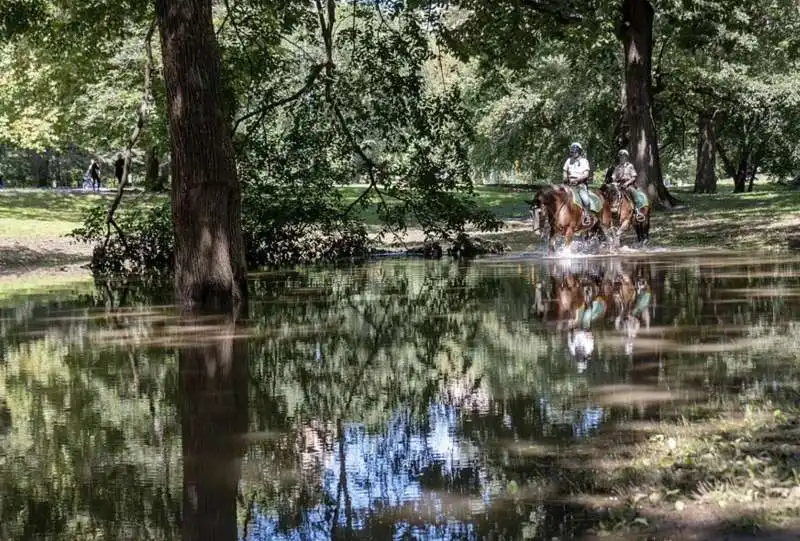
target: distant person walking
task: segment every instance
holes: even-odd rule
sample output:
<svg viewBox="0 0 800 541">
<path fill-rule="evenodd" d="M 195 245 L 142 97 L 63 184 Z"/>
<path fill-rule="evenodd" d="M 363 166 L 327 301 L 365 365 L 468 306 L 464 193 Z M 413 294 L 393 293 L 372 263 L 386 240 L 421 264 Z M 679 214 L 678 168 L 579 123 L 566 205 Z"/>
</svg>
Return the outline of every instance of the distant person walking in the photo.
<svg viewBox="0 0 800 541">
<path fill-rule="evenodd" d="M 91 182 L 93 192 L 94 191 L 99 191 L 101 186 L 100 175 L 100 167 L 96 160 L 92 159 L 88 170 L 85 177 L 87 181 Z"/>
<path fill-rule="evenodd" d="M 122 185 L 122 180 L 124 172 L 125 163 L 125 159 L 123 157 L 121 153 L 119 153 L 115 162 L 114 161 L 115 175 L 119 185 Z"/>
</svg>

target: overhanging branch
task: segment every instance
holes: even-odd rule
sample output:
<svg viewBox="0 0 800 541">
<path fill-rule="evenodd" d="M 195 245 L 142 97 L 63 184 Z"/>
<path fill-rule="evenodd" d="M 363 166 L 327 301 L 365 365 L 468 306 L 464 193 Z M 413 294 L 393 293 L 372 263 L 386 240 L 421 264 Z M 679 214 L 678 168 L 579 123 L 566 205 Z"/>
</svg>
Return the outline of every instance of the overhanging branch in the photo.
<svg viewBox="0 0 800 541">
<path fill-rule="evenodd" d="M 311 90 L 314 83 L 322 71 L 326 66 L 326 62 L 313 66 L 307 77 L 303 86 L 291 95 L 265 105 L 247 113 L 235 121 L 233 131 L 235 132 L 241 123 L 255 116 L 263 115 L 276 108 L 289 103 L 298 99 Z"/>
<path fill-rule="evenodd" d="M 108 211 L 106 219 L 106 236 L 103 247 L 107 247 L 111 234 L 112 226 L 127 250 L 127 243 L 123 232 L 114 219 L 115 213 L 121 202 L 125 188 L 127 184 L 132 160 L 132 150 L 140 136 L 153 99 L 152 92 L 152 77 L 154 69 L 154 64 L 152 50 L 152 39 L 156 26 L 156 21 L 154 18 L 148 28 L 144 41 L 146 60 L 144 71 L 143 94 L 137 113 L 137 120 L 126 147 L 125 152 L 123 172 L 116 195 Z"/>
</svg>

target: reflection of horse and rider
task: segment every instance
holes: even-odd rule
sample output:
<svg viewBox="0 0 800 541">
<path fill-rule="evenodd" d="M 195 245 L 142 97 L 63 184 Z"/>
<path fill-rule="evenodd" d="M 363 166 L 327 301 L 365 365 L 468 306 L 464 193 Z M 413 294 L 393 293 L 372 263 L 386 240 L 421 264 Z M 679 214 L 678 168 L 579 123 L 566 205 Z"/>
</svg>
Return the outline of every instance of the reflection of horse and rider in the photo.
<svg viewBox="0 0 800 541">
<path fill-rule="evenodd" d="M 616 164 L 608 169 L 603 186 L 598 190 L 589 189 L 589 184 L 592 180 L 592 168 L 580 143 L 572 143 L 569 148 L 569 155 L 563 167 L 563 184 L 543 186 L 538 190 L 530 204 L 533 211 L 534 231 L 544 231 L 544 220 L 550 237 L 548 244 L 552 252 L 554 248 L 555 234 L 563 235 L 568 247 L 571 243 L 574 235 L 578 233 L 596 234 L 603 240 L 611 234 L 616 242 L 627 229 L 633 226 L 640 243 L 648 241 L 650 206 L 646 193 L 636 187 L 637 172 L 626 149 L 618 151 Z M 617 225 L 615 232 L 614 221 Z"/>
<path fill-rule="evenodd" d="M 595 348 L 593 329 L 607 318 L 612 321 L 615 329 L 623 334 L 625 353 L 630 356 L 633 351 L 633 344 L 640 329 L 650 327 L 650 315 L 652 295 L 648 278 L 634 266 L 628 273 L 623 268 L 601 269 L 583 273 L 568 272 L 559 276 L 556 272 L 552 276 L 552 288 L 546 293 L 542 292 L 543 287 L 537 284 L 537 297 L 546 295 L 550 302 L 537 298 L 537 311 L 543 319 L 547 321 L 547 304 L 553 303 L 556 311 L 552 320 L 558 330 L 566 331 L 569 355 L 578 362 L 579 371 L 585 369 L 587 361 L 593 356 Z"/>
</svg>

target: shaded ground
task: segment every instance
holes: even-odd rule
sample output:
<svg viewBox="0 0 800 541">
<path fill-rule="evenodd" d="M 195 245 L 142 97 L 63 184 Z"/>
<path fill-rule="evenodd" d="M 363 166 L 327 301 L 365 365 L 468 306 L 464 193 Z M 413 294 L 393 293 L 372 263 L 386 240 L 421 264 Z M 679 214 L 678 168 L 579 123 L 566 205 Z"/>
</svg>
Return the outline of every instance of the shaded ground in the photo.
<svg viewBox="0 0 800 541">
<path fill-rule="evenodd" d="M 591 450 L 578 455 L 590 469 L 593 477 L 586 487 L 587 495 L 575 497 L 607 514 L 595 529 L 598 536 L 612 536 L 627 539 L 737 540 L 742 539 L 800 539 L 800 488 L 797 477 L 800 462 L 797 413 L 789 414 L 766 408 L 755 413 L 735 410 L 711 416 L 703 421 L 677 418 L 672 421 L 653 423 L 633 423 L 608 435 L 606 441 L 593 442 Z M 571 475 L 587 474 L 583 466 Z"/>
<path fill-rule="evenodd" d="M 110 202 L 115 192 L 107 189 L 99 193 L 85 192 L 81 190 L 19 189 L 1 189 L 0 194 L 0 286 L 7 290 L 12 287 L 23 288 L 34 283 L 40 286 L 49 280 L 62 281 L 86 278 L 90 274 L 82 266 L 90 260 L 92 250 L 90 246 L 73 242 L 64 236 L 80 225 L 83 212 L 101 202 Z M 143 197 L 148 201 L 156 197 L 138 193 L 133 196 L 139 199 Z"/>
</svg>

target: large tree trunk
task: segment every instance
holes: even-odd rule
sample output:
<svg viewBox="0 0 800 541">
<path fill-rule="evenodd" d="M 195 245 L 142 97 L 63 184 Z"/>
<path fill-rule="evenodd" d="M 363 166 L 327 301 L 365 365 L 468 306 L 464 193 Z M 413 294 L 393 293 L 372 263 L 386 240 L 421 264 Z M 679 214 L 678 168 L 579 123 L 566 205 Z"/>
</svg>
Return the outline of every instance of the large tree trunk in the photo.
<svg viewBox="0 0 800 541">
<path fill-rule="evenodd" d="M 181 348 L 178 353 L 180 374 L 179 400 L 181 417 L 183 458 L 183 492 L 182 541 L 200 541 L 209 539 L 234 541 L 238 538 L 237 515 L 237 492 L 241 471 L 241 458 L 245 450 L 243 436 L 248 427 L 248 373 L 247 342 L 241 338 L 236 339 L 236 324 L 228 320 L 217 327 L 204 327 L 206 331 L 188 339 L 189 346 Z M 187 325 L 199 325 L 190 319 Z"/>
<path fill-rule="evenodd" d="M 652 58 L 652 42 L 654 11 L 648 0 L 622 0 L 622 20 L 619 29 L 619 37 L 623 44 L 625 59 L 625 87 L 627 120 L 629 125 L 631 160 L 638 172 L 637 183 L 648 195 L 653 205 L 658 208 L 671 208 L 677 202 L 668 192 L 664 184 L 659 155 L 656 128 L 652 112 L 651 92 Z"/>
<path fill-rule="evenodd" d="M 241 223 L 241 192 L 235 168 L 231 131 L 224 114 L 220 73 L 220 57 L 212 22 L 212 0 L 156 0 L 156 12 L 160 30 L 170 132 L 172 165 L 172 209 L 175 234 L 175 284 L 176 300 L 184 309 L 197 310 L 227 311 L 246 298 L 246 268 Z"/>
<path fill-rule="evenodd" d="M 716 193 L 717 189 L 716 160 L 715 121 L 716 111 L 704 111 L 699 114 L 697 124 L 698 129 L 697 162 L 696 174 L 694 190 L 695 193 L 706 193 L 711 194 Z"/>
</svg>

